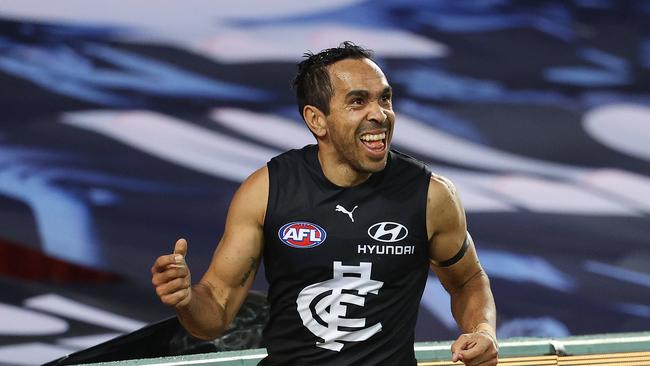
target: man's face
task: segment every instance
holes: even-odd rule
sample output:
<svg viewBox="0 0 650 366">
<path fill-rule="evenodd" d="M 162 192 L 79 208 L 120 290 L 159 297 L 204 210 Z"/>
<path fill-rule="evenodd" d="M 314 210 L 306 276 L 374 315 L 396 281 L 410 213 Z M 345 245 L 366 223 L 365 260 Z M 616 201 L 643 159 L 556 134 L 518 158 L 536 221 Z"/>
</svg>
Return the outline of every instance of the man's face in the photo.
<svg viewBox="0 0 650 366">
<path fill-rule="evenodd" d="M 367 59 L 346 59 L 335 63 L 329 66 L 328 70 L 334 93 L 330 103 L 330 113 L 327 117 L 327 133 L 340 161 L 347 164 L 353 169 L 361 173 L 371 173 L 380 171 L 385 167 L 394 125 L 395 117 L 392 107 L 392 92 L 386 78 L 380 68 L 373 62 Z"/>
</svg>

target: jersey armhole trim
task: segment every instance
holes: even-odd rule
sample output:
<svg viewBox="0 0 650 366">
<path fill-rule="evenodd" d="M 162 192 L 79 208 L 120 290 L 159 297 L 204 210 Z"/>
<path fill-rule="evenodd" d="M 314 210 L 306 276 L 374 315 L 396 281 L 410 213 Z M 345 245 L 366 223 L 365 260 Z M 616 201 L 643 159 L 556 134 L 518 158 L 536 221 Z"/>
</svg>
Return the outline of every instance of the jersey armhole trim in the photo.
<svg viewBox="0 0 650 366">
<path fill-rule="evenodd" d="M 264 230 L 267 226 L 268 219 L 274 211 L 275 209 L 274 205 L 277 197 L 277 187 L 274 170 L 274 165 L 278 164 L 272 159 L 267 163 L 267 167 L 269 183 L 268 191 L 267 204 L 263 225 Z"/>
</svg>

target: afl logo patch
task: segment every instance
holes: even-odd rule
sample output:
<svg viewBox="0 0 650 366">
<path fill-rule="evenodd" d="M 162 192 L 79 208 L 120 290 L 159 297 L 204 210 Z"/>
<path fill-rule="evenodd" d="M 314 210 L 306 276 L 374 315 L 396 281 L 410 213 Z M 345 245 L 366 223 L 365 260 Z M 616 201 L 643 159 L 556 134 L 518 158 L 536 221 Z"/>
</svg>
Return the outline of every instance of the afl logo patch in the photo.
<svg viewBox="0 0 650 366">
<path fill-rule="evenodd" d="M 384 242 L 396 242 L 401 240 L 405 238 L 408 234 L 408 229 L 404 225 L 394 222 L 381 222 L 373 225 L 368 229 L 368 235 L 372 238 L 379 241 Z"/>
<path fill-rule="evenodd" d="M 307 222 L 291 222 L 282 226 L 278 232 L 279 239 L 286 245 L 296 248 L 311 248 L 322 244 L 325 240 L 327 235 L 325 230 L 319 226 L 315 224 Z"/>
</svg>

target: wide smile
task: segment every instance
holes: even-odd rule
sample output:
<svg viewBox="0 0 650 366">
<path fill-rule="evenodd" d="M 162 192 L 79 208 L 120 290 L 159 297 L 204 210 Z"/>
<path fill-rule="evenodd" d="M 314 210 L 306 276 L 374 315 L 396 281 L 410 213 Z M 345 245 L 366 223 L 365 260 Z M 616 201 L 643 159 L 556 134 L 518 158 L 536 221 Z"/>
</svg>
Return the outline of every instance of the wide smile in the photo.
<svg viewBox="0 0 650 366">
<path fill-rule="evenodd" d="M 363 145 L 373 158 L 382 158 L 385 154 L 387 148 L 386 137 L 387 135 L 385 131 L 381 132 L 377 132 L 367 133 L 362 134 L 359 139 Z"/>
</svg>

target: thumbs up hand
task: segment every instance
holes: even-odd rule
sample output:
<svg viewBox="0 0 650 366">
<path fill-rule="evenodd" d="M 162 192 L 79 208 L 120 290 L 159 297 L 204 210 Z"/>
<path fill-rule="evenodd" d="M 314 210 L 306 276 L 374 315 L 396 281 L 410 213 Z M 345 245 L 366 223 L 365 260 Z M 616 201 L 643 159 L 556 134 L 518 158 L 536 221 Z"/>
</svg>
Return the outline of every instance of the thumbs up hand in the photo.
<svg viewBox="0 0 650 366">
<path fill-rule="evenodd" d="M 180 240 L 179 238 L 175 244 L 175 245 L 173 254 L 177 254 L 181 255 L 184 259 L 187 253 L 187 249 L 188 245 L 186 240 L 182 238 Z"/>
<path fill-rule="evenodd" d="M 185 260 L 188 245 L 186 240 L 182 238 L 176 241 L 173 254 L 163 255 L 157 258 L 151 270 L 152 276 L 152 283 L 159 298 L 164 304 L 178 308 L 187 306 L 191 299 L 191 276 Z"/>
</svg>

